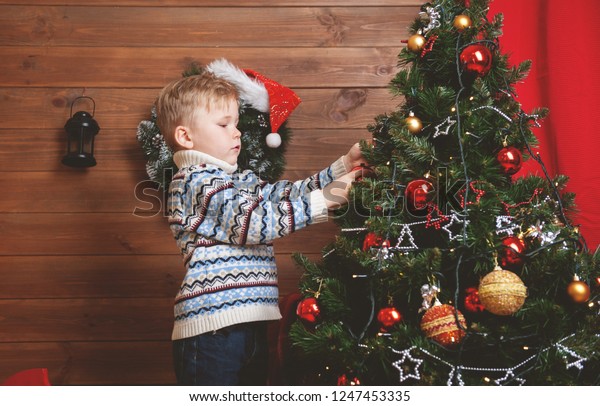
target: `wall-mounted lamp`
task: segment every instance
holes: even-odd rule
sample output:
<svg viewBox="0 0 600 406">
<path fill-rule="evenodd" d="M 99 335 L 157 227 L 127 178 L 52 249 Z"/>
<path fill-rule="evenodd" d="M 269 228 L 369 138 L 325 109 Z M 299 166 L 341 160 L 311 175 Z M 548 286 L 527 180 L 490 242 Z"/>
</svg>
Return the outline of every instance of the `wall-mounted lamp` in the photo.
<svg viewBox="0 0 600 406">
<path fill-rule="evenodd" d="M 81 96 L 72 101 L 70 116 L 64 127 L 67 133 L 68 140 L 67 149 L 67 154 L 62 158 L 62 163 L 68 166 L 75 167 L 91 167 L 96 165 L 96 160 L 94 157 L 94 139 L 100 128 L 98 124 L 93 117 L 95 113 L 95 102 L 91 97 L 85 96 Z M 76 101 L 84 98 L 90 99 L 93 103 L 93 110 L 92 114 L 85 111 L 78 111 L 73 115 L 73 106 Z"/>
</svg>

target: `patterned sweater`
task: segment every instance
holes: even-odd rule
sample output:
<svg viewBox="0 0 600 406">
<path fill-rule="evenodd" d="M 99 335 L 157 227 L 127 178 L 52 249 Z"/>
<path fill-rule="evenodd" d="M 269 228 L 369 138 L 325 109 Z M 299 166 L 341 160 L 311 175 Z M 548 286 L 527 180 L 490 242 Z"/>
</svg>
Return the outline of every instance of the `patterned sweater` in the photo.
<svg viewBox="0 0 600 406">
<path fill-rule="evenodd" d="M 272 241 L 314 223 L 326 221 L 328 216 L 322 189 L 326 185 L 347 172 L 341 157 L 327 168 L 305 180 L 296 182 L 281 181 L 270 184 L 261 180 L 250 170 L 235 174 L 236 167 L 201 152 L 188 150 L 175 153 L 174 158 L 179 170 L 170 184 L 168 198 L 168 215 L 170 227 L 183 256 L 183 261 L 187 271 L 175 300 L 173 340 L 190 337 L 239 323 L 279 319 L 277 272 Z"/>
</svg>

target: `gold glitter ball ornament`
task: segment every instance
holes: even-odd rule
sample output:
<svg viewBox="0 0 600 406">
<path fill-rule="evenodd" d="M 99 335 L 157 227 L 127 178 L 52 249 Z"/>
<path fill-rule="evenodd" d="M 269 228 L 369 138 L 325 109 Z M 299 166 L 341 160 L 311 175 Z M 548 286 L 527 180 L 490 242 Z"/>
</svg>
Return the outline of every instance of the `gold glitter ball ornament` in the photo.
<svg viewBox="0 0 600 406">
<path fill-rule="evenodd" d="M 407 42 L 407 48 L 412 52 L 416 52 L 414 53 L 420 52 L 423 48 L 426 42 L 426 41 L 425 37 L 419 34 L 415 34 L 410 37 Z"/>
<path fill-rule="evenodd" d="M 485 309 L 493 314 L 501 316 L 511 315 L 518 311 L 523 305 L 527 296 L 527 288 L 519 276 L 512 272 L 496 267 L 495 270 L 484 276 L 481 280 L 478 288 L 480 301 L 485 307 Z"/>
<path fill-rule="evenodd" d="M 421 321 L 420 326 L 426 337 L 434 340 L 444 346 L 450 348 L 460 343 L 463 338 L 466 334 L 466 322 L 463 314 L 452 306 L 447 304 L 432 306 L 425 313 Z M 457 322 L 457 317 L 460 325 Z"/>
</svg>

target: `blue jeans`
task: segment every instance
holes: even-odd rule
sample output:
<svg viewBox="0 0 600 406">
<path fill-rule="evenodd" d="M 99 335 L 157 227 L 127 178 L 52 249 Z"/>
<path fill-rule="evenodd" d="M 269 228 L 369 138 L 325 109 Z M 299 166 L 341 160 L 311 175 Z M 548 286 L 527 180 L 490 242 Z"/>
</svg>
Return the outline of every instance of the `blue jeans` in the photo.
<svg viewBox="0 0 600 406">
<path fill-rule="evenodd" d="M 266 385 L 268 360 L 267 335 L 267 327 L 265 322 L 255 322 L 235 325 L 219 330 L 184 339 L 173 341 L 173 357 L 176 377 L 178 385 L 208 385 L 215 386 L 248 385 Z"/>
</svg>

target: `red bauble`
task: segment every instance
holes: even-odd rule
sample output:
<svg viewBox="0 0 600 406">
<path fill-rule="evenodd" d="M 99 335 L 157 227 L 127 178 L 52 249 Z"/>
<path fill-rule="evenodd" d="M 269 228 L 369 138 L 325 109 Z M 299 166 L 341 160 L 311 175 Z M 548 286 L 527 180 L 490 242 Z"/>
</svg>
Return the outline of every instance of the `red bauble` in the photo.
<svg viewBox="0 0 600 406">
<path fill-rule="evenodd" d="M 460 54 L 460 60 L 466 71 L 473 73 L 479 76 L 485 75 L 490 69 L 492 65 L 492 52 L 486 46 L 479 44 L 472 44 L 463 49 Z"/>
<path fill-rule="evenodd" d="M 369 232 L 365 237 L 362 248 L 365 252 L 370 250 L 370 248 L 374 247 L 378 247 L 381 245 L 382 241 L 382 237 L 379 236 L 373 232 Z"/>
<path fill-rule="evenodd" d="M 364 178 L 368 178 L 375 179 L 375 174 L 371 169 L 370 167 L 362 165 L 358 166 L 355 166 L 351 171 L 351 172 L 360 171 L 360 174 L 355 177 L 355 181 L 360 181 L 364 179 Z"/>
<path fill-rule="evenodd" d="M 510 236 L 502 239 L 502 245 L 505 247 L 501 253 L 501 262 L 502 268 L 509 269 L 521 266 L 523 263 L 523 259 L 522 255 L 526 252 L 526 246 L 523 240 L 515 236 Z"/>
<path fill-rule="evenodd" d="M 425 179 L 415 179 L 408 183 L 405 190 L 405 194 L 407 209 L 413 214 L 417 214 L 417 215 L 426 213 L 428 205 L 434 200 L 435 194 L 435 189 L 432 183 Z"/>
<path fill-rule="evenodd" d="M 516 148 L 511 146 L 503 147 L 497 154 L 497 159 L 500 164 L 502 168 L 504 173 L 508 175 L 512 175 L 520 170 L 523 162 L 521 151 Z"/>
<path fill-rule="evenodd" d="M 321 312 L 318 301 L 315 297 L 309 297 L 301 300 L 298 304 L 296 311 L 297 316 L 302 320 L 311 324 L 313 324 L 320 320 L 320 316 Z"/>
<path fill-rule="evenodd" d="M 437 305 L 432 307 L 427 310 L 422 319 L 420 325 L 421 329 L 427 337 L 432 339 L 444 346 L 450 348 L 459 344 L 466 334 L 466 322 L 464 316 L 451 305 L 443 304 L 445 305 Z M 456 323 L 457 317 L 459 324 Z"/>
<path fill-rule="evenodd" d="M 481 302 L 479 298 L 479 293 L 477 287 L 470 287 L 465 290 L 466 295 L 464 301 L 464 306 L 466 311 L 473 313 L 479 313 L 485 311 L 485 306 Z"/>
<path fill-rule="evenodd" d="M 377 319 L 378 321 L 384 329 L 388 329 L 392 327 L 398 323 L 402 320 L 402 316 L 398 310 L 394 307 L 387 307 L 382 309 L 378 312 Z"/>
</svg>

